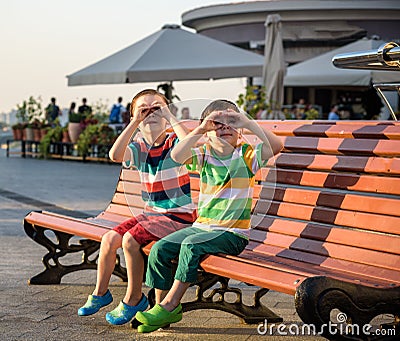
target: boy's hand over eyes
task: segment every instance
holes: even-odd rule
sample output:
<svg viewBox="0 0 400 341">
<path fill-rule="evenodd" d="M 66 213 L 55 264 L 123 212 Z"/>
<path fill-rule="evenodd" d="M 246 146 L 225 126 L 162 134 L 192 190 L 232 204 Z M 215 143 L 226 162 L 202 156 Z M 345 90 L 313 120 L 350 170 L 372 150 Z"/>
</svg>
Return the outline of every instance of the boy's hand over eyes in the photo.
<svg viewBox="0 0 400 341">
<path fill-rule="evenodd" d="M 161 112 L 161 106 L 153 106 L 149 107 L 145 106 L 147 107 L 141 107 L 136 109 L 133 114 L 132 119 L 134 121 L 142 122 L 145 118 L 151 114 L 156 114 L 159 112 Z"/>
<path fill-rule="evenodd" d="M 221 121 L 221 111 L 215 111 L 205 118 L 201 123 L 199 127 L 201 129 L 202 133 L 205 133 L 210 131 L 214 131 L 220 128 L 222 124 L 220 121 Z"/>
</svg>

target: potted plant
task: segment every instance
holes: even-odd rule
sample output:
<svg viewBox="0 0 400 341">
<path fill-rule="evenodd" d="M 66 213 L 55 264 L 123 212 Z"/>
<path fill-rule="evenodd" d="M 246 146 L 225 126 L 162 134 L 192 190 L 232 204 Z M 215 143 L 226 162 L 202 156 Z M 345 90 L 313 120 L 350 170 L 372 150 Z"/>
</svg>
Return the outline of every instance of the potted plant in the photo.
<svg viewBox="0 0 400 341">
<path fill-rule="evenodd" d="M 35 118 L 30 124 L 31 127 L 33 132 L 33 141 L 38 142 L 40 142 L 41 138 L 41 123 L 39 119 Z"/>
<path fill-rule="evenodd" d="M 97 154 L 98 152 L 98 157 L 102 157 L 106 158 L 108 157 L 108 153 L 117 136 L 114 130 L 106 124 L 101 124 L 98 129 L 98 133 L 97 140 L 98 147 Z"/>
<path fill-rule="evenodd" d="M 67 125 L 66 126 L 62 128 L 62 138 L 61 142 L 66 143 L 70 143 L 71 141 L 69 133 L 69 124 Z"/>
<path fill-rule="evenodd" d="M 18 123 L 14 125 L 17 130 L 20 130 L 20 140 L 26 140 L 26 136 L 25 138 L 26 133 L 25 131 L 27 119 L 27 109 L 26 111 L 27 102 L 24 100 L 22 103 L 17 105 L 17 109 L 16 116 Z"/>
<path fill-rule="evenodd" d="M 92 153 L 94 145 L 96 145 L 97 155 L 99 157 L 107 157 L 110 147 L 115 141 L 116 135 L 113 129 L 106 124 L 89 124 L 79 137 L 77 144 L 78 154 L 84 157 L 88 155 L 91 151 Z"/>
<path fill-rule="evenodd" d="M 23 139 L 22 138 L 23 124 L 19 122 L 13 125 L 12 124 L 13 138 L 15 141 L 19 141 Z"/>
<path fill-rule="evenodd" d="M 266 99 L 265 87 L 261 86 L 246 86 L 246 92 L 238 95 L 239 96 L 236 102 L 239 108 L 240 108 L 249 114 L 253 118 L 260 118 L 261 114 L 265 111 L 265 115 L 270 111 L 270 106 Z"/>
<path fill-rule="evenodd" d="M 46 135 L 42 138 L 39 146 L 39 150 L 41 157 L 48 158 L 50 153 L 50 145 L 53 143 L 60 142 L 62 139 L 62 129 L 63 129 L 58 123 L 55 127 L 51 127 L 47 129 L 47 131 Z"/>
<path fill-rule="evenodd" d="M 23 134 L 23 139 L 34 141 L 34 133 L 33 129 L 38 128 L 39 123 L 40 119 L 43 115 L 42 107 L 41 103 L 41 99 L 39 96 L 36 100 L 33 96 L 30 96 L 28 100 L 24 100 L 21 104 L 17 105 L 17 113 L 16 115 L 18 120 L 23 124 L 25 131 Z"/>
<path fill-rule="evenodd" d="M 51 127 L 51 125 L 45 120 L 47 119 L 44 119 L 39 122 L 41 122 L 40 125 L 40 132 L 41 140 L 47 133 L 47 132 Z"/>
<path fill-rule="evenodd" d="M 319 118 L 319 111 L 315 108 L 310 105 L 306 107 L 305 111 L 304 116 L 306 120 L 315 120 Z"/>
<path fill-rule="evenodd" d="M 90 124 L 86 126 L 86 127 L 80 135 L 77 142 L 77 146 L 78 154 L 84 157 L 88 154 L 92 144 L 96 143 L 96 141 L 98 130 L 98 125 L 96 124 Z"/>
</svg>

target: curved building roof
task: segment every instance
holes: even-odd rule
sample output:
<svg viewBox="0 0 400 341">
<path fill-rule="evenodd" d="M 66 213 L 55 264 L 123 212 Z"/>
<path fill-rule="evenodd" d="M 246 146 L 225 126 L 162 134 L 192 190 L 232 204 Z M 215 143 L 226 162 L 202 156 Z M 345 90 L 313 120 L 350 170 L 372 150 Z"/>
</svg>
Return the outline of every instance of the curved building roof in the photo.
<svg viewBox="0 0 400 341">
<path fill-rule="evenodd" d="M 279 13 L 282 19 L 282 32 L 285 50 L 285 60 L 290 63 L 300 62 L 313 56 L 354 41 L 366 36 L 378 36 L 385 40 L 393 40 L 400 39 L 400 0 L 394 0 L 271 0 L 269 1 L 252 1 L 206 6 L 193 9 L 182 14 L 182 24 L 194 29 L 199 33 L 235 45 L 245 48 L 263 51 L 265 36 L 265 20 L 268 15 L 274 13 Z"/>
</svg>

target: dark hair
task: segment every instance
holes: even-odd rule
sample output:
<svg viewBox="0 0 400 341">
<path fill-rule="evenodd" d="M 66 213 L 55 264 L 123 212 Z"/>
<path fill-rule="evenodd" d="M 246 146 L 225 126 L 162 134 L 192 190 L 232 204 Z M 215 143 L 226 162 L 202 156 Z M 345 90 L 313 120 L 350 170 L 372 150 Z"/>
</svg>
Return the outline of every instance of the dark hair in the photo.
<svg viewBox="0 0 400 341">
<path fill-rule="evenodd" d="M 228 100 L 222 99 L 217 99 L 219 100 L 215 100 L 208 105 L 207 106 L 203 111 L 201 115 L 200 121 L 202 121 L 213 112 L 216 111 L 221 111 L 225 110 L 230 109 L 238 113 L 240 113 L 240 111 L 236 105 L 236 104 Z"/>
<path fill-rule="evenodd" d="M 132 111 L 135 106 L 135 102 L 141 97 L 147 95 L 159 96 L 165 103 L 167 105 L 169 105 L 169 101 L 164 95 L 157 91 L 153 89 L 145 89 L 136 94 L 133 98 L 131 102 L 130 111 L 131 116 L 133 114 Z"/>
</svg>

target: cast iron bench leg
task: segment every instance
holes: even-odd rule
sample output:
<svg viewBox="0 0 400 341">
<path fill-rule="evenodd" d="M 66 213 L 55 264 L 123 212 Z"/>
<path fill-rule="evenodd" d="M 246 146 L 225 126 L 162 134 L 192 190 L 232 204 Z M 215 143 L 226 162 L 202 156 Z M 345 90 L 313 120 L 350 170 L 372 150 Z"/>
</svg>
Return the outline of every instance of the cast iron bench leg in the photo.
<svg viewBox="0 0 400 341">
<path fill-rule="evenodd" d="M 301 319 L 307 324 L 313 324 L 319 331 L 322 325 L 328 326 L 331 319 L 331 310 L 338 309 L 342 314 L 341 316 L 346 318 L 345 322 L 352 325 L 358 325 L 362 334 L 362 327 L 370 323 L 372 319 L 381 314 L 389 314 L 394 316 L 393 327 L 397 327 L 396 330 L 398 334 L 400 323 L 400 288 L 385 289 L 368 287 L 360 285 L 348 283 L 322 276 L 307 278 L 297 289 L 295 296 L 295 304 L 297 312 Z M 351 336 L 340 335 L 339 339 L 347 339 L 352 340 Z M 332 334 L 325 334 L 326 338 L 333 339 Z M 361 339 L 367 339 L 367 335 L 363 334 Z M 367 340 L 375 340 L 370 335 Z M 323 330 L 327 331 L 327 327 Z"/>
<path fill-rule="evenodd" d="M 211 274 L 201 271 L 199 273 L 198 282 L 194 284 L 197 288 L 196 293 L 196 297 L 193 301 L 182 303 L 183 311 L 187 311 L 199 309 L 215 309 L 230 313 L 237 316 L 245 323 L 250 324 L 254 324 L 262 322 L 266 319 L 270 322 L 283 322 L 282 318 L 263 305 L 260 300 L 269 290 L 267 289 L 260 289 L 254 294 L 253 301 L 254 299 L 253 305 L 250 306 L 243 303 L 241 289 L 235 288 L 229 286 L 229 278 Z M 236 295 L 236 300 L 233 302 L 228 302 L 225 296 L 228 292 Z M 209 295 L 205 292 L 210 290 Z"/>
<path fill-rule="evenodd" d="M 44 228 L 40 226 L 34 226 L 24 221 L 24 228 L 27 235 L 33 240 L 44 247 L 49 251 L 42 259 L 45 269 L 44 271 L 33 277 L 29 280 L 29 284 L 60 284 L 62 276 L 75 271 L 91 269 L 97 270 L 97 263 L 98 255 L 95 255 L 99 249 L 100 243 L 96 241 L 84 239 L 80 239 L 75 243 L 69 243 L 74 236 L 69 234 Z M 82 259 L 79 263 L 71 265 L 63 265 L 59 260 L 68 254 L 82 252 Z M 126 269 L 121 266 L 119 254 L 113 274 L 121 278 L 123 281 L 127 281 Z M 56 242 L 46 236 L 45 232 L 46 230 L 54 233 Z"/>
</svg>

